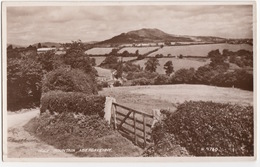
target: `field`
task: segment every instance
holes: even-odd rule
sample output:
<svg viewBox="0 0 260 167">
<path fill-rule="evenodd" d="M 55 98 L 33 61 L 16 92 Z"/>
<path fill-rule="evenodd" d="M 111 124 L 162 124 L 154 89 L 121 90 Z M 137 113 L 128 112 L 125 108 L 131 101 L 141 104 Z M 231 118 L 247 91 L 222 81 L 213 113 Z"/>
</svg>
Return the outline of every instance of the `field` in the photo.
<svg viewBox="0 0 260 167">
<path fill-rule="evenodd" d="M 164 56 L 168 56 L 168 54 L 171 54 L 171 56 L 178 56 L 181 54 L 184 56 L 201 56 L 206 57 L 209 51 L 219 49 L 221 53 L 224 50 L 222 49 L 227 49 L 231 51 L 237 51 L 241 49 L 243 49 L 251 51 L 253 50 L 253 47 L 249 45 L 245 44 L 207 44 L 205 45 L 195 45 L 177 46 L 166 46 L 162 48 L 157 51 L 150 54 L 149 57 L 153 57 L 158 54 L 163 54 Z"/>
<path fill-rule="evenodd" d="M 95 58 L 96 62 L 96 66 L 100 65 L 102 62 L 106 57 L 104 56 L 100 56 L 96 57 L 92 57 L 90 58 Z M 136 57 L 125 57 L 124 56 L 123 61 L 126 61 L 136 59 Z M 119 60 L 121 60 L 121 57 L 118 57 Z"/>
<path fill-rule="evenodd" d="M 189 68 L 194 67 L 192 68 L 196 69 L 201 66 L 205 66 L 204 65 L 209 63 L 210 62 L 209 59 L 193 59 L 185 58 L 181 59 L 175 58 L 158 58 L 160 65 L 161 66 L 157 66 L 157 68 L 156 72 L 160 73 L 161 74 L 165 74 L 164 65 L 167 61 L 172 61 L 173 63 L 174 71 L 176 71 L 182 68 Z M 145 58 L 145 59 L 134 62 L 134 63 L 139 65 L 144 68 L 145 68 L 145 63 L 147 62 L 148 58 Z"/>
<path fill-rule="evenodd" d="M 94 48 L 90 49 L 86 51 L 85 50 L 85 54 L 94 55 L 100 55 L 109 54 L 112 50 L 114 48 Z"/>
<path fill-rule="evenodd" d="M 186 100 L 201 101 L 211 101 L 215 102 L 236 104 L 243 105 L 253 105 L 253 92 L 249 91 L 242 90 L 234 88 L 225 88 L 212 86 L 202 85 L 191 85 L 181 84 L 179 85 L 172 85 L 146 86 L 122 87 L 106 88 L 102 91 L 99 92 L 99 94 L 109 96 L 116 98 L 117 102 L 138 110 L 145 111 L 143 112 L 151 113 L 151 110 L 156 108 L 161 109 L 166 109 L 170 106 L 170 110 L 175 110 L 174 104 L 184 102 Z"/>
<path fill-rule="evenodd" d="M 128 51 L 130 53 L 135 53 L 137 49 L 139 52 L 139 54 L 144 54 L 151 51 L 156 49 L 160 47 L 124 47 L 126 48 L 122 48 L 121 51 L 120 49 L 118 53 L 123 53 L 124 51 Z"/>
</svg>

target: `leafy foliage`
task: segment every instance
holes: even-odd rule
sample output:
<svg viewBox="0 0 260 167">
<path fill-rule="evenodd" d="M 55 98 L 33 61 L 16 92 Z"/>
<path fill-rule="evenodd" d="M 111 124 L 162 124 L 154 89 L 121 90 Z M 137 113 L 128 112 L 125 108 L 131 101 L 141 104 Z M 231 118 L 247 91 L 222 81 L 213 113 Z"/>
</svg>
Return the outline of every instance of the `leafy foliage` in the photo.
<svg viewBox="0 0 260 167">
<path fill-rule="evenodd" d="M 183 69 L 180 69 L 177 71 L 175 73 L 172 77 L 172 83 L 176 83 L 177 84 L 181 83 L 190 84 L 194 83 L 195 69 L 193 68 L 187 69 L 181 68 Z"/>
<path fill-rule="evenodd" d="M 45 92 L 56 90 L 59 90 L 67 92 L 82 92 L 88 94 L 97 94 L 97 89 L 95 79 L 92 75 L 84 73 L 84 72 L 78 69 L 64 69 L 60 68 L 62 69 L 57 69 L 47 73 L 43 80 L 43 86 L 42 91 Z"/>
<path fill-rule="evenodd" d="M 162 132 L 161 128 L 163 128 L 163 133 L 174 134 L 175 140 L 179 142 L 181 146 L 185 147 L 192 155 L 199 156 L 254 156 L 254 132 L 253 110 L 253 106 L 244 106 L 207 102 L 197 102 L 189 101 L 191 102 L 186 102 L 178 106 L 177 111 L 173 113 L 168 113 L 162 123 L 157 125 L 162 127 L 156 129 Z"/>
<path fill-rule="evenodd" d="M 101 96 L 91 95 L 87 95 L 83 93 L 70 92 L 54 91 L 50 91 L 42 96 L 41 101 L 41 109 L 40 107 L 41 113 L 43 113 L 47 111 L 45 110 L 49 110 L 49 112 L 53 114 L 54 112 L 59 113 L 71 113 L 69 112 L 76 113 L 81 113 L 85 115 L 89 115 L 98 114 L 101 116 L 104 116 L 104 113 L 103 108 L 104 110 L 105 97 Z"/>
<path fill-rule="evenodd" d="M 7 109 L 10 110 L 17 110 L 23 108 L 28 108 L 36 106 L 38 106 L 40 101 L 41 93 L 41 82 L 43 74 L 41 64 L 31 59 L 8 59 L 7 68 Z"/>
<path fill-rule="evenodd" d="M 164 65 L 165 72 L 167 75 L 171 75 L 174 71 L 174 69 L 172 61 L 167 61 Z"/>
<path fill-rule="evenodd" d="M 157 58 L 151 57 L 153 58 L 149 58 L 147 62 L 145 64 L 145 70 L 151 72 L 156 72 L 156 70 L 157 66 L 161 65 L 159 64 L 159 60 Z"/>
</svg>

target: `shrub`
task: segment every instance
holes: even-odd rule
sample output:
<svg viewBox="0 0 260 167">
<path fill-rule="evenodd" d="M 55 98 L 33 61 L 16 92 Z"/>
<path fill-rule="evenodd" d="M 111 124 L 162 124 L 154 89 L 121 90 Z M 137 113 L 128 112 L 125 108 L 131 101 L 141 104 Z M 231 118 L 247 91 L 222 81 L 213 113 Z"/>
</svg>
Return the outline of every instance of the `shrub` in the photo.
<svg viewBox="0 0 260 167">
<path fill-rule="evenodd" d="M 72 70 L 66 69 L 57 69 L 55 70 L 50 72 L 46 74 L 45 78 L 43 80 L 43 86 L 42 91 L 45 92 L 57 90 L 60 90 L 66 92 L 80 92 L 88 94 L 97 94 L 97 90 L 95 78 L 90 74 L 85 73 L 79 69 L 70 69 Z"/>
<path fill-rule="evenodd" d="M 50 91 L 42 96 L 41 101 L 41 106 L 40 110 L 42 114 L 43 113 L 47 111 L 45 110 L 49 110 L 49 112 L 53 114 L 54 112 L 58 113 L 62 113 L 66 112 L 67 113 L 71 112 L 76 113 L 82 113 L 86 115 L 98 114 L 103 117 L 104 113 L 103 108 L 104 110 L 105 97 L 101 96 L 91 95 L 90 96 L 83 93 L 70 92 L 54 91 Z"/>
<path fill-rule="evenodd" d="M 126 75 L 126 79 L 130 80 L 142 78 L 151 79 L 153 79 L 158 76 L 158 73 L 145 71 L 141 71 L 143 72 L 129 72 L 127 76 Z"/>
<path fill-rule="evenodd" d="M 172 77 L 172 83 L 178 84 L 181 83 L 189 84 L 194 83 L 194 81 L 195 69 L 193 68 L 187 69 L 181 68 L 183 69 L 180 69 L 177 71 L 175 73 Z"/>
<path fill-rule="evenodd" d="M 196 102 L 190 101 L 179 105 L 176 112 L 168 114 L 160 126 L 164 127 L 166 132 L 174 135 L 176 140 L 192 154 L 198 156 L 254 156 L 253 141 L 254 137 L 253 130 L 254 125 L 253 114 L 253 106 L 242 106 L 209 102 Z"/>
<path fill-rule="evenodd" d="M 113 84 L 114 87 L 118 87 L 123 85 L 119 82 L 119 81 L 115 81 Z"/>
<path fill-rule="evenodd" d="M 170 77 L 166 75 L 162 74 L 159 75 L 155 78 L 154 83 L 156 85 L 160 85 L 169 84 Z"/>
<path fill-rule="evenodd" d="M 98 82 L 97 87 L 98 90 L 102 90 L 104 88 L 110 87 L 109 86 L 108 82 L 104 81 L 100 81 L 102 82 Z"/>
<path fill-rule="evenodd" d="M 139 85 L 153 85 L 154 84 L 152 79 L 140 78 L 132 80 L 132 86 Z"/>
</svg>

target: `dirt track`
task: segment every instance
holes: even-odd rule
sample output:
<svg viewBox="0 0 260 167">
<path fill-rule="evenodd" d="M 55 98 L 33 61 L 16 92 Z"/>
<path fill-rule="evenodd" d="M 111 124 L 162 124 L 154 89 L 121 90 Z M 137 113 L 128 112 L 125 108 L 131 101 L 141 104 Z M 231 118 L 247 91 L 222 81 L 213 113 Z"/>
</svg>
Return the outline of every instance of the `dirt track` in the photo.
<svg viewBox="0 0 260 167">
<path fill-rule="evenodd" d="M 23 113 L 8 113 L 7 116 L 7 125 L 8 129 L 7 140 L 7 157 L 10 158 L 47 158 L 68 157 L 73 157 L 73 155 L 62 152 L 61 152 L 53 147 L 44 143 L 28 133 L 28 132 L 24 130 L 23 126 L 31 119 L 39 115 L 39 111 L 38 109 L 34 109 Z"/>
</svg>

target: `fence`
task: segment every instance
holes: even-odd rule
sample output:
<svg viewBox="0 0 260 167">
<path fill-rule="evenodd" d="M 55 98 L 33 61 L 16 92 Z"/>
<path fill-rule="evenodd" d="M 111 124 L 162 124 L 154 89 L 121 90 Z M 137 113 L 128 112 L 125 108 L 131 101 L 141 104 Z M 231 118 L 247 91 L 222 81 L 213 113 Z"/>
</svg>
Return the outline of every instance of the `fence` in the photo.
<svg viewBox="0 0 260 167">
<path fill-rule="evenodd" d="M 144 148 L 150 143 L 152 142 L 151 135 L 151 128 L 153 119 L 153 115 L 148 114 L 143 112 L 132 109 L 122 105 L 116 103 L 112 103 L 112 104 L 114 108 L 111 119 L 111 123 L 115 126 L 113 127 L 118 130 L 121 134 L 129 139 L 135 143 L 135 144 L 140 146 Z"/>
</svg>

